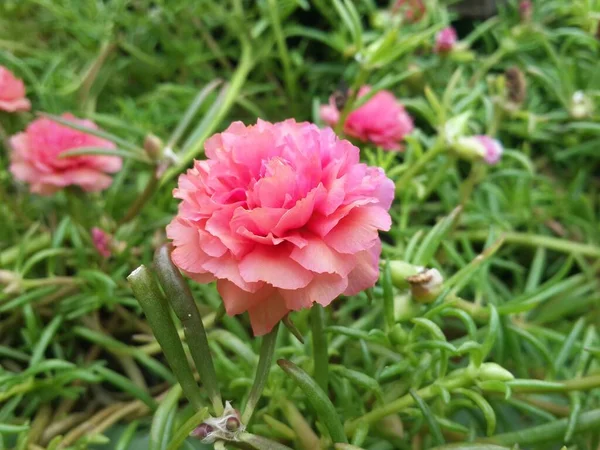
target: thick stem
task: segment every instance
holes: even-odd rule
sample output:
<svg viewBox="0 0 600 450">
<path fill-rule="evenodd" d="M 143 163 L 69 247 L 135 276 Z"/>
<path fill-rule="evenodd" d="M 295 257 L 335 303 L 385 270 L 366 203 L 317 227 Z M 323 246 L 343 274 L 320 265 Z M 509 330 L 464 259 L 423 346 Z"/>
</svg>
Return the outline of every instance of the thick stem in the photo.
<svg viewBox="0 0 600 450">
<path fill-rule="evenodd" d="M 159 180 L 155 172 L 156 168 L 155 167 L 151 174 L 150 180 L 148 182 L 144 190 L 138 198 L 137 198 L 123 217 L 119 222 L 119 226 L 124 224 L 128 222 L 137 216 L 143 207 L 147 202 L 151 198 L 159 184 Z"/>
<path fill-rule="evenodd" d="M 190 289 L 178 270 L 173 264 L 171 260 L 169 247 L 165 245 L 157 250 L 154 260 L 156 270 L 159 281 L 172 308 L 182 324 L 188 346 L 202 382 L 213 405 L 216 415 L 221 415 L 223 411 L 223 405 L 206 333 L 202 320 Z"/>
<path fill-rule="evenodd" d="M 328 392 L 328 341 L 324 330 L 325 324 L 325 310 L 320 304 L 314 304 L 310 313 L 314 366 L 314 377 L 317 383 L 324 392 Z"/>
<path fill-rule="evenodd" d="M 245 409 L 242 416 L 242 423 L 248 424 L 260 398 L 267 381 L 271 366 L 275 349 L 279 324 L 277 324 L 270 333 L 264 336 L 262 341 L 257 369 L 253 385 L 251 389 Z"/>
<path fill-rule="evenodd" d="M 202 396 L 188 363 L 182 344 L 172 319 L 166 300 L 161 294 L 158 286 L 149 269 L 142 265 L 130 274 L 127 278 L 131 286 L 134 295 L 140 304 L 169 364 L 185 395 L 197 411 L 202 408 Z"/>
</svg>

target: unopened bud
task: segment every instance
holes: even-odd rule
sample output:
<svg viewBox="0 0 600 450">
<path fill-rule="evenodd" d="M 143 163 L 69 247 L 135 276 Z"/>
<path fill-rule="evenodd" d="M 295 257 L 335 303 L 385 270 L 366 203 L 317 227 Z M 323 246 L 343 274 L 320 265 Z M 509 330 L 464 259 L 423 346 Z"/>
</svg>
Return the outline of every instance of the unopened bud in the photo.
<svg viewBox="0 0 600 450">
<path fill-rule="evenodd" d="M 429 303 L 435 300 L 440 293 L 443 282 L 443 277 L 437 269 L 426 269 L 417 274 L 407 278 L 407 280 L 410 284 L 411 288 L 412 298 L 419 303 Z"/>
<path fill-rule="evenodd" d="M 571 105 L 571 117 L 578 119 L 582 119 L 590 116 L 593 112 L 594 107 L 592 102 L 589 97 L 586 96 L 584 92 L 580 91 L 576 91 L 572 96 Z"/>
<path fill-rule="evenodd" d="M 468 123 L 470 119 L 471 115 L 470 111 L 463 113 L 458 115 L 451 118 L 445 123 L 444 128 L 444 132 L 446 140 L 449 144 L 453 143 L 458 139 L 464 135 L 468 128 Z"/>
<path fill-rule="evenodd" d="M 194 437 L 202 440 L 208 437 L 214 430 L 214 429 L 211 425 L 204 423 L 202 423 L 191 432 L 189 436 Z"/>
<path fill-rule="evenodd" d="M 533 5 L 531 1 L 532 0 L 522 0 L 519 4 L 519 14 L 522 22 L 530 22 L 532 17 L 533 11 Z"/>
<path fill-rule="evenodd" d="M 389 261 L 389 266 L 391 275 L 392 283 L 394 286 L 400 289 L 404 289 L 408 288 L 409 284 L 406 280 L 409 276 L 416 275 L 423 267 L 416 266 L 403 261 Z"/>
<path fill-rule="evenodd" d="M 507 93 L 508 99 L 512 102 L 518 105 L 522 104 L 526 97 L 526 90 L 527 86 L 526 79 L 523 73 L 516 65 L 507 69 L 505 73 Z"/>
<path fill-rule="evenodd" d="M 408 340 L 408 334 L 400 324 L 395 324 L 389 332 L 388 337 L 391 343 L 397 345 L 404 345 Z"/>
<path fill-rule="evenodd" d="M 497 364 L 492 362 L 482 364 L 479 368 L 479 378 L 485 381 L 490 380 L 505 381 L 509 381 L 514 379 L 513 374 L 501 366 Z"/>
<path fill-rule="evenodd" d="M 156 136 L 152 134 L 147 134 L 144 140 L 143 147 L 146 153 L 152 161 L 157 161 L 162 158 L 163 150 L 164 146 L 162 140 Z"/>
<path fill-rule="evenodd" d="M 434 49 L 435 53 L 443 55 L 450 53 L 455 47 L 458 41 L 458 37 L 456 32 L 453 27 L 447 27 L 438 32 L 436 36 L 436 40 Z"/>
<path fill-rule="evenodd" d="M 240 426 L 240 420 L 236 417 L 229 417 L 226 422 L 226 429 L 231 432 L 234 432 L 238 430 Z"/>
<path fill-rule="evenodd" d="M 478 135 L 458 139 L 452 147 L 452 150 L 460 157 L 471 161 L 482 160 L 488 164 L 491 165 L 498 163 L 501 158 L 503 151 L 503 146 L 499 141 L 485 135 Z"/>
</svg>

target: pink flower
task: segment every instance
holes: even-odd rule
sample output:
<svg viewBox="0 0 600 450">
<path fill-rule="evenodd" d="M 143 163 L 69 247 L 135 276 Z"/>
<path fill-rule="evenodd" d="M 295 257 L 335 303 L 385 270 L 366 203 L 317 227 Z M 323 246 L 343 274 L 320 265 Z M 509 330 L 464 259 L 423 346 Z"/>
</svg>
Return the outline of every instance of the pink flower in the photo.
<svg viewBox="0 0 600 450">
<path fill-rule="evenodd" d="M 15 77 L 13 73 L 3 66 L 0 66 L 0 110 L 10 112 L 25 111 L 29 110 L 31 106 L 29 101 L 25 96 L 25 87 L 23 81 Z"/>
<path fill-rule="evenodd" d="M 270 331 L 288 312 L 310 307 L 315 302 L 325 306 L 341 294 L 352 295 L 374 285 L 378 277 L 378 265 L 381 248 L 378 230 L 388 230 L 392 224 L 388 211 L 394 197 L 394 186 L 381 169 L 359 163 L 359 149 L 346 140 L 340 140 L 331 129 L 320 129 L 312 124 L 290 120 L 274 124 L 260 120 L 251 127 L 236 121 L 225 131 L 210 138 L 205 145 L 207 161 L 195 161 L 194 167 L 180 177 L 174 197 L 181 199 L 178 214 L 167 227 L 167 235 L 173 242 L 172 261 L 194 280 L 205 284 L 217 278 L 217 287 L 229 316 L 248 311 L 255 336 L 262 335 Z"/>
<path fill-rule="evenodd" d="M 444 54 L 448 53 L 452 51 L 458 39 L 456 32 L 453 27 L 446 27 L 439 32 L 436 36 L 436 41 L 434 51 L 437 53 Z"/>
<path fill-rule="evenodd" d="M 387 150 L 402 150 L 401 142 L 414 128 L 412 119 L 404 108 L 390 91 L 383 90 L 378 92 L 364 104 L 350 113 L 347 117 L 344 126 L 344 133 L 361 141 L 365 142 L 369 141 Z M 321 106 L 320 112 L 321 118 L 324 122 L 333 127 L 338 123 L 341 114 L 332 95 L 329 100 L 329 104 Z M 367 94 L 372 89 L 368 86 L 363 86 L 359 91 L 358 98 Z"/>
<path fill-rule="evenodd" d="M 112 255 L 109 247 L 110 242 L 109 236 L 101 229 L 97 227 L 93 227 L 91 231 L 93 243 L 100 255 L 104 258 L 108 258 Z"/>
<path fill-rule="evenodd" d="M 392 12 L 402 11 L 406 21 L 412 23 L 420 21 L 424 16 L 426 11 L 426 7 L 423 0 L 397 0 L 392 8 Z"/>
<path fill-rule="evenodd" d="M 64 126 L 46 118 L 40 118 L 30 123 L 25 132 L 19 133 L 11 137 L 10 142 L 13 150 L 11 160 L 10 170 L 16 178 L 30 184 L 31 192 L 45 195 L 49 195 L 69 185 L 77 185 L 86 191 L 99 191 L 105 189 L 111 184 L 112 178 L 105 173 L 113 173 L 121 170 L 122 162 L 120 157 L 110 156 L 86 155 L 60 158 L 60 154 L 68 150 L 87 147 L 114 149 L 115 145 L 107 140 Z M 62 117 L 86 127 L 98 129 L 92 121 L 79 119 L 70 114 L 63 114 Z"/>
</svg>

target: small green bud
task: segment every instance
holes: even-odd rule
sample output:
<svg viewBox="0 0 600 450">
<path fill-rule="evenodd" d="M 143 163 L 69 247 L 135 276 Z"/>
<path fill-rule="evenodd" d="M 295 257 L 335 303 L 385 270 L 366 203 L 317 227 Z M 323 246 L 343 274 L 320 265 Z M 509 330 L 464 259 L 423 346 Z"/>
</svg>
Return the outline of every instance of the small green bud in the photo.
<svg viewBox="0 0 600 450">
<path fill-rule="evenodd" d="M 389 266 L 391 274 L 392 282 L 394 286 L 400 289 L 405 289 L 409 287 L 409 283 L 405 280 L 409 277 L 417 274 L 422 268 L 408 263 L 403 261 L 389 261 Z"/>
<path fill-rule="evenodd" d="M 157 161 L 162 158 L 163 150 L 163 143 L 161 139 L 156 136 L 152 134 L 147 134 L 144 140 L 143 147 L 146 153 L 152 161 Z"/>
<path fill-rule="evenodd" d="M 515 379 L 513 374 L 496 363 L 489 362 L 481 365 L 478 372 L 480 380 L 490 380 L 509 381 Z"/>
<path fill-rule="evenodd" d="M 389 332 L 388 337 L 391 343 L 395 345 L 404 345 L 408 340 L 408 334 L 400 324 L 395 324 Z"/>
</svg>

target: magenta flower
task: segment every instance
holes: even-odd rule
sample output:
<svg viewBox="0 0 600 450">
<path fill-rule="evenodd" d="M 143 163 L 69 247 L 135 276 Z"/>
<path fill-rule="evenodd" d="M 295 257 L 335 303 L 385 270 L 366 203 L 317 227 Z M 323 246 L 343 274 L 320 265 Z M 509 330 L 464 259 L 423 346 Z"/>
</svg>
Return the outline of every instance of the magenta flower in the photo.
<svg viewBox="0 0 600 450">
<path fill-rule="evenodd" d="M 108 235 L 101 229 L 97 227 L 93 227 L 91 232 L 93 243 L 95 247 L 99 253 L 103 258 L 108 258 L 111 256 L 110 245 L 110 239 Z"/>
<path fill-rule="evenodd" d="M 378 92 L 368 101 L 348 115 L 344 124 L 344 133 L 363 142 L 371 142 L 387 150 L 401 150 L 403 146 L 399 143 L 414 130 L 414 125 L 412 119 L 401 104 L 390 91 L 384 90 Z M 340 121 L 340 114 L 333 96 L 329 100 L 329 104 L 321 106 L 320 112 L 321 118 L 324 122 L 333 127 Z M 364 96 L 372 89 L 368 86 L 363 86 L 359 91 L 358 98 Z"/>
<path fill-rule="evenodd" d="M 436 40 L 434 50 L 437 53 L 442 54 L 446 54 L 452 51 L 456 44 L 458 39 L 457 34 L 453 27 L 447 27 L 438 32 L 436 36 Z"/>
<path fill-rule="evenodd" d="M 23 81 L 15 77 L 13 73 L 3 66 L 0 66 L 0 110 L 8 112 L 27 111 L 31 107 L 30 102 L 25 96 L 25 87 Z"/>
<path fill-rule="evenodd" d="M 172 261 L 194 280 L 205 284 L 217 278 L 217 287 L 229 316 L 248 311 L 255 336 L 262 335 L 270 331 L 288 312 L 310 307 L 315 302 L 325 306 L 341 294 L 352 295 L 374 285 L 378 277 L 381 246 L 378 231 L 390 229 L 391 221 L 388 211 L 394 197 L 394 186 L 381 169 L 359 163 L 359 149 L 347 141 L 339 139 L 332 130 L 290 120 L 274 124 L 260 120 L 251 127 L 236 121 L 225 131 L 210 138 L 205 145 L 207 160 L 194 162 L 194 167 L 180 177 L 173 195 L 181 200 L 178 214 L 167 227 L 167 235 L 173 242 Z"/>
<path fill-rule="evenodd" d="M 16 178 L 29 184 L 31 192 L 45 195 L 49 195 L 67 186 L 77 185 L 86 191 L 100 191 L 105 189 L 112 183 L 112 178 L 106 174 L 121 170 L 122 162 L 120 157 L 99 155 L 86 155 L 60 158 L 61 153 L 70 150 L 87 147 L 114 149 L 115 145 L 111 142 L 57 123 L 47 118 L 40 118 L 30 123 L 25 131 L 12 136 L 10 140 L 12 150 L 10 170 Z M 75 118 L 72 114 L 62 114 L 62 117 L 89 128 L 98 128 L 92 121 Z"/>
</svg>

